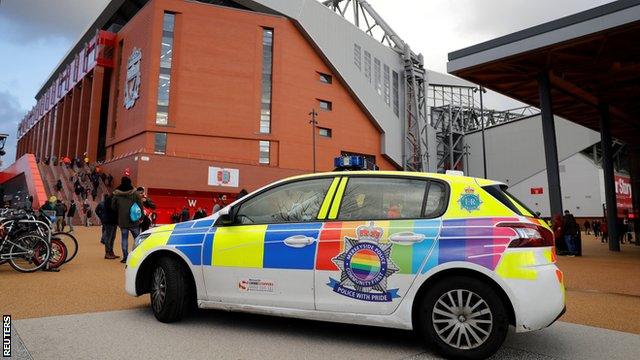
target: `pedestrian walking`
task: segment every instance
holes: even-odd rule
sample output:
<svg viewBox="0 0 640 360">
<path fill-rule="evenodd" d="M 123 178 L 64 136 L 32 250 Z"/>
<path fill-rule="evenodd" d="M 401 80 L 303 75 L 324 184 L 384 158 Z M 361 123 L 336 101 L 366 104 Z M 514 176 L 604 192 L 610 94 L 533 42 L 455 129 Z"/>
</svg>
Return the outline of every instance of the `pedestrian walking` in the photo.
<svg viewBox="0 0 640 360">
<path fill-rule="evenodd" d="M 58 193 L 62 191 L 63 185 L 61 179 L 58 179 L 56 182 L 55 186 L 56 190 Z"/>
<path fill-rule="evenodd" d="M 562 231 L 564 240 L 568 251 L 568 256 L 573 256 L 577 255 L 577 250 L 575 242 L 579 231 L 579 227 L 576 221 L 574 216 L 568 211 L 570 210 L 565 210 L 564 213 L 563 220 L 562 218 L 563 227 Z"/>
<path fill-rule="evenodd" d="M 57 200 L 56 201 L 55 207 L 56 219 L 56 232 L 60 232 L 64 231 L 65 223 L 65 217 L 67 210 L 67 208 L 65 204 L 59 199 Z"/>
<path fill-rule="evenodd" d="M 584 223 L 585 233 L 586 235 L 590 235 L 591 230 L 591 226 L 592 226 L 590 221 L 588 220 L 587 219 Z"/>
<path fill-rule="evenodd" d="M 91 225 L 90 219 L 92 214 L 91 212 L 91 208 L 88 199 L 84 199 L 83 204 L 84 221 L 84 225 L 87 227 L 91 226 Z"/>
<path fill-rule="evenodd" d="M 140 231 L 139 224 L 142 217 L 142 213 L 143 205 L 140 196 L 129 177 L 122 177 L 120 185 L 113 191 L 113 198 L 111 202 L 111 207 L 117 214 L 117 224 L 121 231 L 121 243 L 123 255 L 121 262 L 126 263 L 128 252 L 128 239 L 130 232 L 134 240 L 139 235 Z"/>
<path fill-rule="evenodd" d="M 116 259 L 120 257 L 114 254 L 113 248 L 116 235 L 117 217 L 117 213 L 113 209 L 111 205 L 112 200 L 112 196 L 106 193 L 103 200 L 97 206 L 95 211 L 102 224 L 101 242 L 105 247 L 105 259 Z"/>
<path fill-rule="evenodd" d="M 593 223 L 592 228 L 593 226 L 593 232 L 595 237 L 598 238 L 600 234 L 600 221 L 598 220 L 594 220 Z"/>
<path fill-rule="evenodd" d="M 77 210 L 77 206 L 75 202 L 75 200 L 71 199 L 70 204 L 66 214 L 66 223 L 69 227 L 69 232 L 73 232 L 74 231 L 73 224 L 73 219 L 75 215 Z"/>
<path fill-rule="evenodd" d="M 608 228 L 606 220 L 604 222 L 603 220 L 600 226 L 601 232 L 601 242 L 603 243 L 607 243 L 608 241 Z"/>
</svg>

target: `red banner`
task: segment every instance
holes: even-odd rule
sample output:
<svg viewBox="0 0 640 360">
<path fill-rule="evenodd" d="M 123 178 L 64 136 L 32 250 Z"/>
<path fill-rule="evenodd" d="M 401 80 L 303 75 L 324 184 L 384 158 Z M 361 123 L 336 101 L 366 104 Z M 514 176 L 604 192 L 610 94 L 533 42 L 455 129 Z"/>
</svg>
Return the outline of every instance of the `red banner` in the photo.
<svg viewBox="0 0 640 360">
<path fill-rule="evenodd" d="M 625 176 L 621 176 L 615 175 L 615 183 L 616 201 L 618 216 L 620 217 L 624 217 L 631 213 L 633 209 L 632 201 L 631 182 L 629 177 Z"/>
</svg>

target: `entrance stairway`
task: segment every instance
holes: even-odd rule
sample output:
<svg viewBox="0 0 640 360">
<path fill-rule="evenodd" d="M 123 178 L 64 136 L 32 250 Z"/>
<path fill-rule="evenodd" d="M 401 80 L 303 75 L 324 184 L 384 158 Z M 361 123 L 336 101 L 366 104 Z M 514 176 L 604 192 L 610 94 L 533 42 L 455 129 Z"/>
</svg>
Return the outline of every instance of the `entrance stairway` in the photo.
<svg viewBox="0 0 640 360">
<path fill-rule="evenodd" d="M 53 195 L 64 202 L 68 207 L 72 198 L 77 206 L 77 210 L 73 220 L 73 226 L 84 225 L 84 215 L 82 210 L 83 198 L 75 194 L 74 189 L 74 185 L 71 180 L 72 176 L 80 172 L 90 173 L 91 170 L 86 166 L 79 169 L 75 167 L 72 169 L 65 165 L 61 165 L 45 164 L 41 162 L 37 165 L 42 178 L 47 196 L 47 198 Z M 101 180 L 99 183 L 97 195 L 94 201 L 91 195 L 87 196 L 88 203 L 92 211 L 92 215 L 90 219 L 91 224 L 96 225 L 100 225 L 100 221 L 95 214 L 95 209 L 98 204 L 109 191 L 109 190 Z M 55 186 L 58 179 L 61 180 L 62 186 L 61 191 L 57 191 Z M 84 188 L 92 188 L 91 181 L 83 182 Z M 38 208 L 44 204 L 34 204 L 34 208 Z"/>
</svg>

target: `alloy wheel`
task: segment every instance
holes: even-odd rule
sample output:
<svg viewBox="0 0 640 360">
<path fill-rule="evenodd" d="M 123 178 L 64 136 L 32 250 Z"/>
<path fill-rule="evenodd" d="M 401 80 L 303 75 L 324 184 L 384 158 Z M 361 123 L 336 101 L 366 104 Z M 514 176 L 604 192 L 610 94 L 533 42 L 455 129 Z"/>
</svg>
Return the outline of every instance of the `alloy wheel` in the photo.
<svg viewBox="0 0 640 360">
<path fill-rule="evenodd" d="M 152 306 L 155 312 L 158 313 L 162 311 L 164 304 L 166 296 L 166 275 L 162 267 L 157 267 L 154 272 L 153 276 L 151 293 L 152 301 Z"/>
<path fill-rule="evenodd" d="M 434 328 L 439 338 L 449 346 L 459 349 L 466 350 L 476 348 L 482 345 L 489 337 L 491 333 L 493 325 L 493 316 L 488 304 L 482 297 L 471 291 L 463 289 L 455 289 L 447 292 L 438 298 L 432 310 L 432 320 Z"/>
</svg>

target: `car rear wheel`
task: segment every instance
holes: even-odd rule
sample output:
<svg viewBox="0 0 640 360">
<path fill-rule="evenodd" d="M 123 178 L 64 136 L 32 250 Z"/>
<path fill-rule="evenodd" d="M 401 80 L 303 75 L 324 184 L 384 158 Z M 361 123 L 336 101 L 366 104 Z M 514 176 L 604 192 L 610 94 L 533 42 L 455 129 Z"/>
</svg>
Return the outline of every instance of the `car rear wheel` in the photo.
<svg viewBox="0 0 640 360">
<path fill-rule="evenodd" d="M 509 325 L 508 316 L 505 305 L 498 294 L 488 284 L 471 277 L 456 276 L 439 281 L 428 289 L 420 304 L 417 328 L 421 336 L 438 352 L 448 358 L 457 359 L 483 359 L 492 355 L 500 348 L 506 337 Z"/>
<path fill-rule="evenodd" d="M 151 273 L 151 278 L 150 297 L 151 307 L 155 316 L 159 321 L 167 323 L 179 321 L 185 314 L 189 307 L 189 291 L 186 272 L 182 265 L 175 260 L 167 257 L 161 257 L 156 263 Z"/>
</svg>

